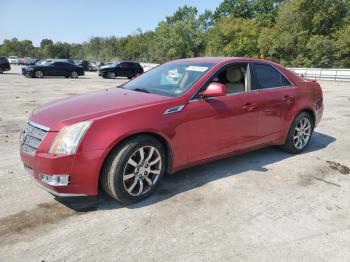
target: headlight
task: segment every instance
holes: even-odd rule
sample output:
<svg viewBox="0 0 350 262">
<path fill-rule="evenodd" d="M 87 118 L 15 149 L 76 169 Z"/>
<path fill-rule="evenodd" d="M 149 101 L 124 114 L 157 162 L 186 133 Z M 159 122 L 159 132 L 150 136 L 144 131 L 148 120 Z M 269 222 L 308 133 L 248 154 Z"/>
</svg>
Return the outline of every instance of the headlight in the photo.
<svg viewBox="0 0 350 262">
<path fill-rule="evenodd" d="M 49 151 L 49 153 L 58 154 L 65 154 L 70 155 L 76 153 L 76 151 L 78 147 L 80 142 L 89 126 L 91 125 L 92 121 L 84 121 L 86 122 L 81 122 L 68 126 L 64 127 L 58 134 L 53 142 Z"/>
</svg>

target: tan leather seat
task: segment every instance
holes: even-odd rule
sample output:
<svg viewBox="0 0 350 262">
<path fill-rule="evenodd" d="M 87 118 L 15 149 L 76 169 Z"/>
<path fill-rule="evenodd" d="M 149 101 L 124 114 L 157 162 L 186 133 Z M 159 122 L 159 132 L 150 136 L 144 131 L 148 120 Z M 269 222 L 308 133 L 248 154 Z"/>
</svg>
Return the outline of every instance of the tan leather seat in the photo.
<svg viewBox="0 0 350 262">
<path fill-rule="evenodd" d="M 228 93 L 232 93 L 243 92 L 245 91 L 245 87 L 244 83 L 242 83 L 243 78 L 243 74 L 240 68 L 234 67 L 230 67 L 232 68 L 227 69 L 226 74 L 226 78 L 228 82 L 224 85 L 227 87 L 228 91 Z"/>
</svg>

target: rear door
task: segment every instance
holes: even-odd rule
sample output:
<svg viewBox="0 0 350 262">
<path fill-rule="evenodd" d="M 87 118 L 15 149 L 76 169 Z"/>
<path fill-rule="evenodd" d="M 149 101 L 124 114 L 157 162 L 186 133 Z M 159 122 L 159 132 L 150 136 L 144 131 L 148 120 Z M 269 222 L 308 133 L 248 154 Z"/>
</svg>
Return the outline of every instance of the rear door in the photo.
<svg viewBox="0 0 350 262">
<path fill-rule="evenodd" d="M 266 63 L 260 63 L 256 62 L 252 64 L 252 83 L 251 87 L 252 91 L 256 91 L 258 95 L 259 106 L 258 109 L 258 121 L 257 134 L 262 143 L 271 141 L 278 138 L 285 127 L 286 120 L 288 117 L 295 102 L 296 90 L 292 84 L 281 72 L 271 65 Z"/>
</svg>

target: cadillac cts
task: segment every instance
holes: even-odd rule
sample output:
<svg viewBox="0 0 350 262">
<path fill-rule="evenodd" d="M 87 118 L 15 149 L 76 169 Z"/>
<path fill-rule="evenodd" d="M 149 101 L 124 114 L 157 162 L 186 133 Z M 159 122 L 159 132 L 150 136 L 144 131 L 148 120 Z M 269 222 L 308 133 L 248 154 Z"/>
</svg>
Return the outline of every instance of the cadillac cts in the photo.
<svg viewBox="0 0 350 262">
<path fill-rule="evenodd" d="M 271 145 L 279 145 L 286 151 L 292 153 L 300 153 L 308 144 L 314 129 L 322 117 L 323 109 L 323 98 L 320 86 L 316 81 L 300 78 L 280 65 L 268 61 L 243 58 L 195 58 L 172 61 L 157 67 L 118 88 L 111 88 L 46 104 L 33 111 L 22 132 L 20 154 L 25 167 L 33 176 L 38 183 L 52 193 L 59 196 L 96 195 L 100 184 L 110 196 L 124 203 L 140 201 L 154 192 L 164 173 L 174 173 L 182 169 L 198 164 Z"/>
</svg>

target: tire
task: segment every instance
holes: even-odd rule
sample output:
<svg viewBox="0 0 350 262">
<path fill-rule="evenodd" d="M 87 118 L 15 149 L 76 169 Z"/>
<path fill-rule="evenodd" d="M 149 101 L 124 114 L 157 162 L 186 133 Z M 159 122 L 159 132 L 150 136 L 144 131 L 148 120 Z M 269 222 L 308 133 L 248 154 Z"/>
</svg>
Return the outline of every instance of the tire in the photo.
<svg viewBox="0 0 350 262">
<path fill-rule="evenodd" d="M 134 77 L 129 76 L 128 79 L 130 80 Z"/>
<path fill-rule="evenodd" d="M 37 78 L 43 78 L 43 76 L 44 76 L 42 71 L 38 70 L 34 72 L 34 77 Z"/>
<path fill-rule="evenodd" d="M 4 71 L 1 67 L 0 70 L 0 74 L 3 74 Z"/>
<path fill-rule="evenodd" d="M 78 78 L 78 73 L 76 71 L 72 71 L 70 75 L 71 78 Z"/>
<path fill-rule="evenodd" d="M 108 72 L 107 74 L 107 78 L 110 79 L 115 79 L 116 76 L 114 72 Z"/>
<path fill-rule="evenodd" d="M 165 173 L 166 167 L 166 159 L 164 147 L 156 138 L 148 135 L 142 135 L 127 140 L 123 142 L 112 151 L 107 158 L 102 169 L 100 181 L 103 189 L 109 196 L 121 202 L 126 204 L 138 202 L 150 196 L 156 189 Z M 143 151 L 143 162 L 141 156 L 141 151 Z M 150 159 L 147 158 L 151 155 Z M 143 165 L 140 164 L 142 161 Z"/>
<path fill-rule="evenodd" d="M 302 112 L 296 116 L 289 130 L 287 138 L 284 145 L 282 147 L 283 150 L 289 153 L 296 154 L 300 153 L 306 148 L 310 141 L 313 132 L 314 126 L 314 121 L 310 114 L 305 112 Z"/>
</svg>

